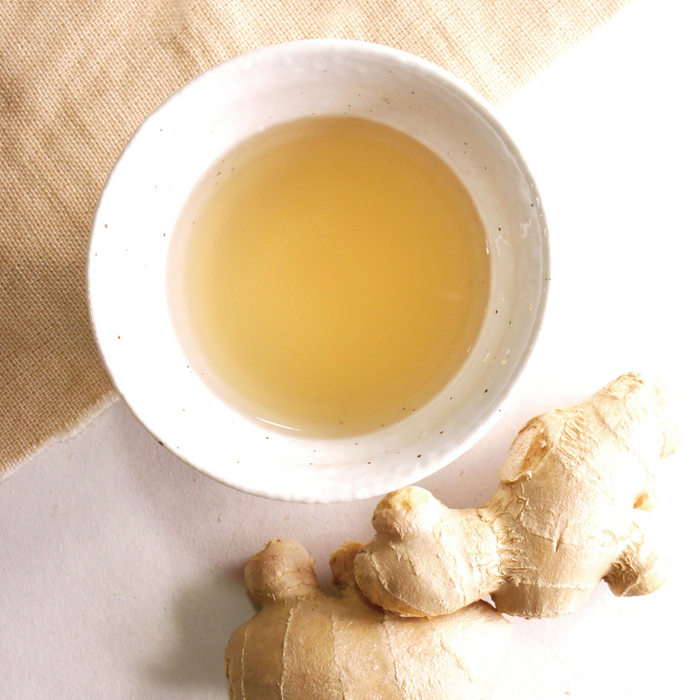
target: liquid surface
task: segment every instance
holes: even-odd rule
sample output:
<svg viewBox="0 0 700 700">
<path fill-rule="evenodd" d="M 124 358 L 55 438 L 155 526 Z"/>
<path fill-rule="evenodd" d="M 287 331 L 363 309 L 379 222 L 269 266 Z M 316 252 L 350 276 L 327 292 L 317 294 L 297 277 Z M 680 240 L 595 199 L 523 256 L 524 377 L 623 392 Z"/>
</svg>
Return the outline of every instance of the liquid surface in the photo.
<svg viewBox="0 0 700 700">
<path fill-rule="evenodd" d="M 488 299 L 489 265 L 484 229 L 470 195 L 450 168 L 428 148 L 393 128 L 359 118 L 318 116 L 274 127 L 245 141 L 221 160 L 192 193 L 176 224 L 168 272 L 170 303 L 175 327 L 191 365 L 217 394 L 255 418 L 311 436 L 336 437 L 368 433 L 406 418 L 442 390 L 464 362 L 482 324 Z"/>
</svg>

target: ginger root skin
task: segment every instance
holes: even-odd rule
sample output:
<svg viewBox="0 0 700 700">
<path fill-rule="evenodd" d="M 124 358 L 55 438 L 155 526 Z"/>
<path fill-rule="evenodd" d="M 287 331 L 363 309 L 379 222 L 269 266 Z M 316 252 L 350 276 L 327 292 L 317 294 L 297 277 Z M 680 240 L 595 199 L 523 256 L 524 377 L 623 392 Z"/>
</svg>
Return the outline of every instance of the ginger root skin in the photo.
<svg viewBox="0 0 700 700">
<path fill-rule="evenodd" d="M 518 434 L 500 471 L 501 483 L 494 497 L 483 507 L 452 511 L 421 488 L 410 487 L 388 494 L 377 506 L 373 519 L 376 537 L 357 554 L 355 565 L 356 582 L 371 602 L 406 616 L 435 616 L 451 613 L 490 594 L 499 612 L 530 618 L 555 617 L 569 614 L 587 599 L 602 579 L 617 596 L 643 595 L 655 591 L 666 580 L 670 566 L 655 544 L 651 511 L 656 501 L 655 476 L 661 460 L 673 452 L 680 440 L 680 430 L 667 409 L 663 388 L 632 373 L 623 375 L 580 404 L 544 413 L 530 421 Z"/>
<path fill-rule="evenodd" d="M 425 700 L 482 700 L 487 694 L 497 671 L 505 657 L 510 636 L 510 624 L 483 600 L 452 615 L 436 618 L 404 618 L 375 607 L 366 600 L 355 584 L 353 566 L 360 543 L 347 542 L 330 556 L 333 581 L 341 597 L 328 596 L 319 589 L 311 557 L 300 544 L 290 539 L 273 540 L 246 565 L 246 585 L 261 611 L 233 632 L 224 656 L 231 700 Z"/>
</svg>

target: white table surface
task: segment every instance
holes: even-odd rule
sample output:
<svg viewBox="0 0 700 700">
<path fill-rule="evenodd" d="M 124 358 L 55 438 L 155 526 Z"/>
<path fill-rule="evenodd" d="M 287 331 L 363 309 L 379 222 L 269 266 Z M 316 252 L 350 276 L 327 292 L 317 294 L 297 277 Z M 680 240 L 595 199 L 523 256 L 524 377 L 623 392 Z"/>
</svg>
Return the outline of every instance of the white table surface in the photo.
<svg viewBox="0 0 700 700">
<path fill-rule="evenodd" d="M 533 168 L 548 212 L 553 256 L 551 298 L 539 344 L 500 423 L 466 455 L 420 484 L 452 507 L 481 506 L 496 488 L 499 467 L 517 430 L 532 416 L 548 408 L 577 402 L 625 371 L 640 370 L 662 378 L 673 390 L 686 436 L 679 450 L 664 463 L 658 517 L 663 521 L 674 566 L 672 577 L 659 592 L 644 598 L 616 599 L 603 584 L 580 610 L 566 619 L 535 621 L 513 619 L 513 641 L 492 700 L 690 697 L 697 691 L 698 616 L 695 586 L 698 570 L 693 477 L 700 464 L 691 444 L 699 423 L 698 328 L 700 145 L 698 3 L 693 0 L 637 0 L 627 9 L 544 72 L 499 111 Z M 254 612 L 243 586 L 242 565 L 273 536 L 300 539 L 316 558 L 321 582 L 328 584 L 327 556 L 345 539 L 367 540 L 372 534 L 370 518 L 377 499 L 337 505 L 304 505 L 273 502 L 241 494 L 198 474 L 159 446 L 119 401 L 75 439 L 52 446 L 0 485 L 0 696 L 5 700 L 98 698 L 113 699 L 226 699 L 222 654 L 231 631 Z"/>
</svg>

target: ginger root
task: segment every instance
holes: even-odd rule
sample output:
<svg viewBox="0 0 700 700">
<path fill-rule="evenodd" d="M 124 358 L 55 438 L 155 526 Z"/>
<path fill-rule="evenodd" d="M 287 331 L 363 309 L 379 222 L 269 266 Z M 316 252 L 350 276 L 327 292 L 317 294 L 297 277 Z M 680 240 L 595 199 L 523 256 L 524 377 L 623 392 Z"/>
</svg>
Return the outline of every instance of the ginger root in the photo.
<svg viewBox="0 0 700 700">
<path fill-rule="evenodd" d="M 377 536 L 356 555 L 355 572 L 358 585 L 371 602 L 405 616 L 434 616 L 454 612 L 490 593 L 498 611 L 524 617 L 553 617 L 568 614 L 585 601 L 603 578 L 617 596 L 643 595 L 655 591 L 667 577 L 669 565 L 653 541 L 649 512 L 655 504 L 655 471 L 660 460 L 674 451 L 680 439 L 680 430 L 668 413 L 662 390 L 635 374 L 623 375 L 579 405 L 542 414 L 529 422 L 519 433 L 500 472 L 501 485 L 485 507 L 449 510 L 422 488 L 410 487 L 388 494 L 378 505 L 372 520 Z"/>
<path fill-rule="evenodd" d="M 247 588 L 262 610 L 232 634 L 225 656 L 231 700 L 392 700 L 478 700 L 485 697 L 497 669 L 504 658 L 510 635 L 510 624 L 483 600 L 446 617 L 413 619 L 393 615 L 370 604 L 359 591 L 354 581 L 353 562 L 360 543 L 346 543 L 332 554 L 331 565 L 334 585 L 340 590 L 340 598 L 330 597 L 319 590 L 311 557 L 301 545 L 290 539 L 273 540 L 247 563 L 245 574 Z"/>
</svg>

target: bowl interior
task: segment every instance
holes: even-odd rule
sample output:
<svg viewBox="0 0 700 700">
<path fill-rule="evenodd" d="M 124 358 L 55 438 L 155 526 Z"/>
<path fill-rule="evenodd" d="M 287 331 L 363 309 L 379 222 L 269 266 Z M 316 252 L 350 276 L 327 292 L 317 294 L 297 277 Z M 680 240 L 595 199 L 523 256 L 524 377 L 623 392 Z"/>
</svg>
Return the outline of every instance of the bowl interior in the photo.
<svg viewBox="0 0 700 700">
<path fill-rule="evenodd" d="M 94 332 L 112 381 L 141 422 L 176 455 L 214 478 L 246 492 L 284 500 L 327 502 L 369 497 L 412 482 L 448 464 L 487 431 L 527 358 L 541 323 L 548 278 L 548 245 L 544 215 L 533 180 L 514 145 L 477 95 L 446 72 L 418 58 L 378 45 L 332 40 L 318 40 L 274 46 L 225 62 L 194 79 L 170 98 L 141 125 L 113 169 L 96 212 L 88 262 L 89 291 Z M 438 153 L 462 179 L 476 203 L 487 231 L 491 261 L 490 301 L 482 331 L 465 364 L 447 387 L 429 404 L 395 426 L 354 438 L 332 440 L 289 438 L 254 425 L 212 394 L 192 371 L 178 343 L 169 317 L 165 282 L 168 247 L 178 214 L 192 188 L 215 160 L 241 140 L 272 125 L 313 114 L 345 114 L 373 119 L 405 131 Z"/>
</svg>

